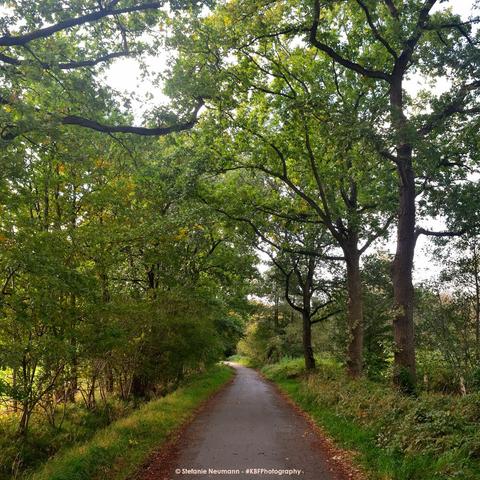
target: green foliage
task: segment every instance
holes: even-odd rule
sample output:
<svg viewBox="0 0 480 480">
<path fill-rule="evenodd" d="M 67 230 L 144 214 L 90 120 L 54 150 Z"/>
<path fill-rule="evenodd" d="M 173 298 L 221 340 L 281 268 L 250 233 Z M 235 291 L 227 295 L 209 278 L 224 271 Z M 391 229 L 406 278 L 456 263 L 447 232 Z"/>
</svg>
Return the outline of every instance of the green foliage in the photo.
<svg viewBox="0 0 480 480">
<path fill-rule="evenodd" d="M 87 441 L 98 431 L 104 428 L 114 421 L 131 413 L 135 404 L 111 398 L 98 404 L 96 409 L 87 409 L 83 404 L 77 403 L 58 407 L 54 413 L 56 422 L 54 426 L 50 424 L 41 412 L 34 414 L 31 424 L 28 441 L 18 437 L 17 432 L 16 418 L 11 416 L 3 416 L 0 421 L 0 475 L 0 479 L 20 478 L 38 467 L 61 450 Z"/>
<path fill-rule="evenodd" d="M 8 419 L 7 438 L 18 448 L 16 458 L 10 448 L 0 462 L 4 471 L 15 469 L 18 474 L 45 454 L 52 454 L 64 438 L 77 428 L 57 411 L 69 411 L 74 402 L 101 418 L 103 405 L 120 399 L 127 404 L 138 397 L 153 397 L 172 391 L 186 375 L 201 371 L 230 352 L 240 336 L 248 309 L 247 286 L 254 273 L 255 253 L 233 228 L 192 194 L 191 173 L 186 168 L 181 146 L 189 141 L 178 137 L 137 141 L 94 134 L 81 129 L 59 128 L 52 112 L 67 109 L 63 96 L 72 88 L 71 107 L 81 109 L 79 95 L 91 96 L 87 109 L 100 112 L 110 109 L 112 121 L 129 122 L 128 116 L 122 114 L 111 94 L 96 85 L 92 69 L 43 75 L 43 67 L 24 64 L 19 69 L 32 69 L 14 80 L 25 83 L 15 105 L 2 103 L 2 114 L 12 115 L 16 135 L 9 139 L 1 154 L 6 167 L 0 175 L 0 414 Z M 24 11 L 29 26 L 58 20 L 58 11 L 45 4 L 45 12 Z M 40 444 L 50 436 L 38 433 L 46 424 L 58 429 L 60 423 L 65 430 L 52 435 L 51 450 Z M 130 19 L 138 34 L 146 24 L 155 23 L 155 18 L 139 14 Z M 43 45 L 52 40 L 51 56 L 58 54 L 53 39 L 38 41 L 38 55 L 43 54 Z M 42 109 L 48 112 L 49 121 L 41 122 Z M 74 14 L 81 6 L 73 2 L 69 13 Z M 18 4 L 18 11 L 28 7 Z"/>
<path fill-rule="evenodd" d="M 386 237 L 397 211 L 410 214 L 407 231 L 399 230 L 399 240 L 415 236 L 415 222 L 441 214 L 450 227 L 469 234 L 454 249 L 438 285 L 416 289 L 419 371 L 424 391 L 469 392 L 479 388 L 480 332 L 478 246 L 478 184 L 469 173 L 479 170 L 477 18 L 465 23 L 447 9 L 427 10 L 436 3 L 413 0 L 403 2 L 345 1 L 341 2 L 172 0 L 163 2 L 19 0 L 5 2 L 0 32 L 0 392 L 7 439 L 2 467 L 18 472 L 35 461 L 35 444 L 43 456 L 53 453 L 41 443 L 50 436 L 39 433 L 45 424 L 59 430 L 52 447 L 76 428 L 74 412 L 62 421 L 57 413 L 83 401 L 85 416 L 103 425 L 104 405 L 168 393 L 187 375 L 198 372 L 237 349 L 257 364 L 278 362 L 269 373 L 292 380 L 300 375 L 297 362 L 283 360 L 302 353 L 302 324 L 298 315 L 320 323 L 313 330 L 313 347 L 343 362 L 363 304 L 364 366 L 369 379 L 383 380 L 393 372 L 391 259 L 386 255 L 363 256 L 362 281 L 357 261 L 376 240 Z M 470 418 L 454 416 L 443 422 L 444 408 L 420 392 L 417 405 L 389 390 L 382 400 L 377 383 L 348 383 L 334 362 L 318 374 L 333 391 L 329 393 L 309 378 L 304 400 L 318 407 L 324 421 L 346 441 L 365 442 L 365 455 L 375 463 L 376 433 L 381 429 L 388 455 L 377 460 L 401 479 L 430 474 L 428 461 L 438 475 L 458 475 L 465 459 L 463 447 L 476 452 Z M 105 125 L 129 125 L 132 100 L 106 87 L 102 77 L 113 58 L 131 56 L 156 83 L 166 78 L 164 92 L 175 100 L 175 114 L 168 106 L 152 107 L 145 119 L 147 126 L 176 125 L 194 130 L 161 138 L 133 138 Z M 122 432 L 110 432 L 120 443 L 99 439 L 80 461 L 73 455 L 69 479 L 103 464 L 111 464 L 116 454 L 128 446 Z M 258 249 L 270 254 L 287 279 L 270 278 L 259 288 L 256 268 Z M 425 90 L 411 96 L 401 87 L 410 74 L 433 84 L 441 77 L 449 87 L 443 94 Z M 398 426 L 385 434 L 383 419 L 370 408 L 397 402 L 403 416 L 388 418 Z M 175 49 L 164 76 L 151 71 L 149 56 Z M 406 259 L 406 274 L 397 281 L 410 293 L 409 274 L 414 246 L 398 249 L 398 263 Z M 410 208 L 398 208 L 400 189 L 409 185 L 413 193 Z M 415 381 L 412 372 L 397 366 L 396 376 L 413 391 Z M 336 279 L 346 273 L 356 286 L 347 295 Z M 248 294 L 263 296 L 273 307 L 248 304 Z M 328 256 L 342 256 L 349 268 L 326 265 Z M 201 98 L 205 105 L 196 124 L 190 114 Z M 357 314 L 346 317 L 348 301 L 356 300 Z M 76 122 L 110 134 L 101 135 L 70 124 Z M 413 449 L 404 462 L 399 451 Z M 324 299 L 329 317 L 321 318 Z M 457 439 L 462 432 L 468 440 L 465 445 Z M 292 310 L 282 299 L 287 292 Z"/>
<path fill-rule="evenodd" d="M 302 319 L 285 304 L 281 304 L 276 314 L 274 309 L 259 305 L 247 322 L 243 338 L 238 342 L 237 349 L 239 354 L 248 358 L 256 365 L 262 365 L 279 362 L 286 357 L 295 357 L 302 354 L 303 350 L 302 343 Z M 324 324 L 313 326 L 313 341 L 314 351 L 324 351 L 328 349 L 328 341 Z"/>
</svg>

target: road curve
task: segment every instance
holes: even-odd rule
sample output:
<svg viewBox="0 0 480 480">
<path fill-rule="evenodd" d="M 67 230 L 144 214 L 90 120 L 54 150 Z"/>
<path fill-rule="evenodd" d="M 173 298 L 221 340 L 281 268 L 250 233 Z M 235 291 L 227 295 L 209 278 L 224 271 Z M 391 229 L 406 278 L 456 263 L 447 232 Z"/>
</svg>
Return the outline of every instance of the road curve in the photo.
<svg viewBox="0 0 480 480">
<path fill-rule="evenodd" d="M 232 383 L 222 390 L 196 417 L 182 433 L 167 461 L 164 457 L 154 460 L 139 478 L 143 480 L 244 480 L 283 479 L 318 480 L 343 480 L 353 477 L 339 470 L 323 440 L 311 426 L 308 421 L 291 406 L 273 386 L 252 369 L 235 364 L 230 364 L 236 369 L 236 375 Z"/>
</svg>

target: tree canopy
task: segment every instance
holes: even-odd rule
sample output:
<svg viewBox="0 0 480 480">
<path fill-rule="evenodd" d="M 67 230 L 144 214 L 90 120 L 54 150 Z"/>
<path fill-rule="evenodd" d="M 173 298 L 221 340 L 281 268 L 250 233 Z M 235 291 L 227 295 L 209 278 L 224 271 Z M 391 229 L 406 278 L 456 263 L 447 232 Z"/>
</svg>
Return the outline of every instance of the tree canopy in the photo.
<svg viewBox="0 0 480 480">
<path fill-rule="evenodd" d="M 418 361 L 421 372 L 435 354 L 462 378 L 474 370 L 480 351 L 478 236 L 479 232 L 479 19 L 476 5 L 468 17 L 453 13 L 447 2 L 433 0 L 337 1 L 258 0 L 192 1 L 104 0 L 83 1 L 1 1 L 0 44 L 0 399 L 17 420 L 18 433 L 26 439 L 33 415 L 81 399 L 92 409 L 100 396 L 116 395 L 124 400 L 144 398 L 170 390 L 186 376 L 236 351 L 236 345 L 263 360 L 302 350 L 307 369 L 314 369 L 317 347 L 339 357 L 351 377 L 387 375 L 403 392 L 416 393 Z M 169 104 L 150 105 L 141 120 L 128 97 L 112 89 L 104 79 L 112 64 L 129 56 L 169 99 Z M 420 234 L 435 238 L 431 251 L 440 262 L 438 281 L 414 286 L 415 247 Z M 156 71 L 155 58 L 169 53 L 170 61 L 163 72 Z M 413 79 L 424 85 L 414 90 L 408 85 Z"/>
</svg>

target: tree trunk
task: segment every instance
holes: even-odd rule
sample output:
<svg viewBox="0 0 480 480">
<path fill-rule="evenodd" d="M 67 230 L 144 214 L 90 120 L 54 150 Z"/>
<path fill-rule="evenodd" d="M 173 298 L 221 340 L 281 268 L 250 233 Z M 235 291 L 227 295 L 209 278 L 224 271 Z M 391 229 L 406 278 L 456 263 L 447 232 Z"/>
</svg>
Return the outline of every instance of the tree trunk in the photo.
<svg viewBox="0 0 480 480">
<path fill-rule="evenodd" d="M 109 360 L 106 365 L 106 389 L 109 394 L 113 393 L 115 384 L 114 379 L 114 372 Z"/>
<path fill-rule="evenodd" d="M 415 241 L 415 195 L 414 178 L 412 168 L 410 164 L 404 169 L 403 176 L 408 180 L 402 182 L 400 189 L 400 202 L 398 218 L 397 247 L 392 270 L 392 275 L 394 294 L 394 305 L 395 311 L 393 323 L 395 347 L 394 358 L 395 365 L 394 370 L 394 383 L 404 391 L 409 392 L 415 388 L 416 378 L 414 337 L 413 302 L 414 292 L 413 288 L 412 275 Z"/>
<path fill-rule="evenodd" d="M 14 366 L 12 374 L 12 385 L 13 389 L 15 392 L 15 396 L 13 402 L 13 412 L 17 413 L 18 409 L 18 405 L 17 390 L 17 376 L 18 368 Z"/>
<path fill-rule="evenodd" d="M 306 371 L 310 371 L 316 368 L 312 344 L 312 326 L 311 322 L 312 312 L 312 296 L 314 291 L 313 284 L 315 269 L 315 260 L 313 256 L 310 256 L 308 260 L 308 267 L 304 282 L 302 286 L 303 297 L 302 299 L 303 303 L 302 307 L 303 333 L 303 347 Z M 299 280 L 301 280 L 301 274 L 298 273 Z"/>
<path fill-rule="evenodd" d="M 303 320 L 303 348 L 304 352 L 305 366 L 307 371 L 314 370 L 316 366 L 312 344 L 312 327 L 309 313 L 303 312 L 302 316 Z"/>
<path fill-rule="evenodd" d="M 476 240 L 474 240 L 473 249 L 474 272 L 475 286 L 475 348 L 477 364 L 480 359 L 480 283 L 479 260 L 479 255 L 477 249 Z"/>
<path fill-rule="evenodd" d="M 134 374 L 132 381 L 131 390 L 131 394 L 136 398 L 145 398 L 147 395 L 149 387 L 148 382 L 142 377 L 136 374 Z"/>
<path fill-rule="evenodd" d="M 274 301 L 274 329 L 275 333 L 278 333 L 279 331 L 279 294 L 277 288 L 277 286 L 275 286 Z"/>
<path fill-rule="evenodd" d="M 364 335 L 363 328 L 363 307 L 362 288 L 360 268 L 360 256 L 355 245 L 355 251 L 351 251 L 345 252 L 347 268 L 348 313 L 348 333 L 349 337 L 347 353 L 347 370 L 349 375 L 353 378 L 357 378 L 362 375 L 363 363 L 363 339 Z"/>
<path fill-rule="evenodd" d="M 19 424 L 18 429 L 18 431 L 19 435 L 25 438 L 27 437 L 28 430 L 32 409 L 31 411 L 29 399 L 28 399 L 23 402 L 22 403 L 22 413 Z"/>
<path fill-rule="evenodd" d="M 73 403 L 77 400 L 75 397 L 78 390 L 78 361 L 77 344 L 77 340 L 75 336 L 76 328 L 76 298 L 75 294 L 71 294 L 70 299 L 72 311 L 73 319 L 71 325 L 71 332 L 73 335 L 70 339 L 70 345 L 72 353 L 71 362 L 70 377 L 69 382 L 68 397 L 69 401 Z"/>
<path fill-rule="evenodd" d="M 399 178 L 399 198 L 396 252 L 392 267 L 392 279 L 394 294 L 394 306 L 395 310 L 393 324 L 395 346 L 394 357 L 394 383 L 407 393 L 411 393 L 415 390 L 416 378 L 413 307 L 414 299 L 414 294 L 412 278 L 413 263 L 416 239 L 415 231 L 416 211 L 415 177 L 412 164 L 413 148 L 409 141 L 409 135 L 407 121 L 403 111 L 403 89 L 402 84 L 403 76 L 399 75 L 392 83 L 391 91 L 392 123 L 398 135 L 397 152 L 397 171 Z"/>
</svg>

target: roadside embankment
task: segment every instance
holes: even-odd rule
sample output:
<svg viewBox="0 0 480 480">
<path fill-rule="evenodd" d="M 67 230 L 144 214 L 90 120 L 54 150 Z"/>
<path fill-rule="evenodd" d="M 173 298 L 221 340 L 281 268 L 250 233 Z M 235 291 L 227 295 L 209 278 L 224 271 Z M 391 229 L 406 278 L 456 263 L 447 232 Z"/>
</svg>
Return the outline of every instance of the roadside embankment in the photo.
<svg viewBox="0 0 480 480">
<path fill-rule="evenodd" d="M 232 378 L 234 374 L 232 368 L 225 366 L 215 366 L 172 393 L 162 398 L 149 402 L 130 415 L 115 422 L 99 432 L 87 443 L 72 448 L 56 456 L 31 476 L 31 480 L 92 480 L 96 479 L 109 480 L 122 480 L 127 478 L 143 464 L 152 451 L 162 445 L 176 429 L 186 422 L 201 404 Z"/>
<path fill-rule="evenodd" d="M 339 446 L 351 451 L 356 462 L 372 479 L 419 480 L 461 479 L 472 480 L 480 478 L 480 393 L 474 393 L 464 396 L 424 392 L 417 397 L 405 396 L 396 391 L 387 383 L 349 379 L 338 365 L 327 361 L 320 361 L 316 372 L 305 375 L 302 359 L 294 359 L 263 367 L 262 372 L 269 379 L 277 384 Z"/>
</svg>

